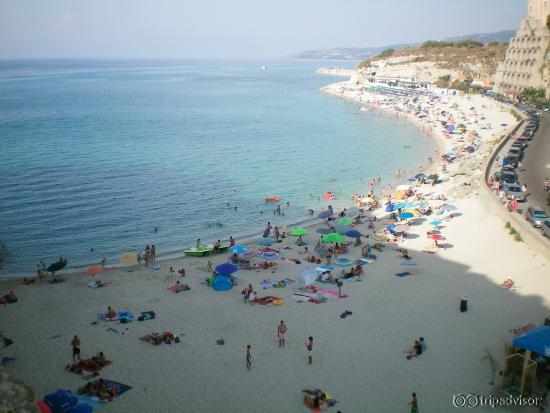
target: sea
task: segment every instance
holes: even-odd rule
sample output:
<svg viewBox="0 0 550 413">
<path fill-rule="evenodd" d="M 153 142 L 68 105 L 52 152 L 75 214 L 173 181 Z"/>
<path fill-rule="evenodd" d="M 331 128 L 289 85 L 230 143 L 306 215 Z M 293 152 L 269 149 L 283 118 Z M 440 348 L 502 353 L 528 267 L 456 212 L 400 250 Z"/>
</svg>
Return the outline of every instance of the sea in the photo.
<svg viewBox="0 0 550 413">
<path fill-rule="evenodd" d="M 399 168 L 411 171 L 432 154 L 436 143 L 411 124 L 320 93 L 321 86 L 345 79 L 314 73 L 317 68 L 328 65 L 352 69 L 358 62 L 287 60 L 4 60 L 0 63 L 0 241 L 8 252 L 0 270 L 0 278 L 32 274 L 40 259 L 49 264 L 64 256 L 72 269 L 97 264 L 103 258 L 113 265 L 124 251 L 140 252 L 153 243 L 160 257 L 183 255 L 184 250 L 195 245 L 198 238 L 205 244 L 232 236 L 238 240 L 258 236 L 268 222 L 285 230 L 302 224 L 325 207 L 351 204 L 351 192 L 366 193 L 369 181 L 380 174 L 382 186 L 395 182 L 394 172 Z M 281 215 L 274 213 L 277 204 L 264 201 L 270 196 L 280 196 Z M 326 191 L 333 191 L 337 198 L 331 202 L 322 199 Z"/>
</svg>

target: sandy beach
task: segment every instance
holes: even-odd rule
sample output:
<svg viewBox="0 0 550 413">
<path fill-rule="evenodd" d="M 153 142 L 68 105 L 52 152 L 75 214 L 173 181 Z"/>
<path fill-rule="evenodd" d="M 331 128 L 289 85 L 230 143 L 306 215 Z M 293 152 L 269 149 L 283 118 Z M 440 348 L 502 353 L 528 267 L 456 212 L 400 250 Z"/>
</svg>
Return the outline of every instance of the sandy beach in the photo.
<svg viewBox="0 0 550 413">
<path fill-rule="evenodd" d="M 481 360 L 488 349 L 502 369 L 504 345 L 512 340 L 511 329 L 526 324 L 544 322 L 550 302 L 550 270 L 547 260 L 510 236 L 503 221 L 491 212 L 491 206 L 480 201 L 483 169 L 497 139 L 511 130 L 516 122 L 506 107 L 483 96 L 444 95 L 435 100 L 426 95 L 414 102 L 365 91 L 351 80 L 326 86 L 321 92 L 365 106 L 366 110 L 380 110 L 381 116 L 393 116 L 402 121 L 412 121 L 437 140 L 440 154 L 453 150 L 458 154 L 452 163 L 446 163 L 441 184 L 414 186 L 411 201 L 423 200 L 436 211 L 447 202 L 457 207 L 453 219 L 446 213 L 413 219 L 408 236 L 397 243 L 388 242 L 382 252 L 375 251 L 376 260 L 364 266 L 362 281 L 345 281 L 342 290 L 348 298 L 331 297 L 321 304 L 299 301 L 292 295 L 300 289 L 295 283 L 283 288 L 260 288 L 262 280 L 297 279 L 300 272 L 312 267 L 291 235 L 275 247 L 281 251 L 276 270 L 238 270 L 238 286 L 227 292 L 218 292 L 203 283 L 208 259 L 215 265 L 227 262 L 227 254 L 173 260 L 160 263 L 160 270 L 147 269 L 142 265 L 128 272 L 123 269 L 108 269 L 93 278 L 84 274 L 72 275 L 63 283 L 22 285 L 20 279 L 0 282 L 1 295 L 13 289 L 20 301 L 0 307 L 0 331 L 15 342 L 1 354 L 16 359 L 2 368 L 13 379 L 30 385 L 38 399 L 61 388 L 75 391 L 87 382 L 80 376 L 64 369 L 71 361 L 71 340 L 75 334 L 80 337 L 82 357 L 90 357 L 101 351 L 113 363 L 101 370 L 101 377 L 128 385 L 131 389 L 100 409 L 107 412 L 292 412 L 309 411 L 303 404 L 302 388 L 320 388 L 339 402 L 327 411 L 358 412 L 406 412 L 412 391 L 418 394 L 419 412 L 453 412 L 452 395 L 460 393 L 494 394 L 489 365 Z M 97 313 L 106 311 L 108 305 L 119 311 L 155 311 L 156 319 L 126 323 L 97 321 Z M 241 290 L 250 283 L 260 297 L 271 295 L 284 299 L 284 305 L 250 305 L 242 301 Z M 444 220 L 440 230 L 445 239 L 435 255 L 422 251 L 432 244 L 426 235 L 434 218 Z M 169 331 L 181 338 L 178 344 L 154 346 L 139 339 L 147 333 Z M 368 228 L 367 219 L 353 228 L 366 235 L 381 231 L 390 222 L 383 206 L 371 212 L 378 218 L 375 230 Z M 441 121 L 451 119 L 477 135 L 469 143 L 461 133 L 445 136 Z M 420 335 L 426 339 L 427 351 L 416 359 L 407 360 L 404 353 Z M 176 283 L 177 273 L 169 273 L 169 267 L 187 270 L 183 281 L 192 289 L 176 294 L 166 289 Z M 312 251 L 320 236 L 316 230 L 327 225 L 319 219 L 303 238 Z M 286 347 L 277 347 L 277 327 L 282 319 L 288 327 Z M 309 367 L 304 343 L 308 336 L 314 336 L 313 364 Z M 404 265 L 397 248 L 406 248 L 415 265 Z M 361 248 L 352 246 L 343 256 L 355 260 L 361 257 Z M 469 312 L 459 312 L 459 296 L 468 295 Z M 251 344 L 252 370 L 245 369 L 245 347 Z M 92 278 L 110 283 L 103 288 L 88 288 Z M 422 170 L 437 172 L 441 166 L 436 159 Z M 421 105 L 427 116 L 419 119 L 411 107 Z M 515 281 L 512 290 L 498 286 L 509 277 Z M 315 283 L 318 288 L 333 292 L 335 285 Z M 471 145 L 476 147 L 472 154 L 461 149 Z M 400 278 L 394 274 L 408 271 L 413 274 Z M 353 312 L 347 318 L 339 317 L 346 310 Z M 258 248 L 254 243 L 246 245 L 250 251 Z M 5 386 L 0 388 L 0 394 L 8 396 Z M 436 199 L 443 194 L 448 201 Z M 223 338 L 224 346 L 215 342 Z"/>
</svg>

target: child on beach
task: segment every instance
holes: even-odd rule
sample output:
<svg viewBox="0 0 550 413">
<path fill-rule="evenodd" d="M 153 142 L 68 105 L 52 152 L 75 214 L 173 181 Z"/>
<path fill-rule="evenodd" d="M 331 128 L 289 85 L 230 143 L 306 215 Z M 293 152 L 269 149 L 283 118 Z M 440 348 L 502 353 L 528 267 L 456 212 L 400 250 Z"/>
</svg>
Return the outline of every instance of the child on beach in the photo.
<svg viewBox="0 0 550 413">
<path fill-rule="evenodd" d="M 251 368 L 251 345 L 247 345 L 246 350 L 246 367 L 249 371 Z"/>
<path fill-rule="evenodd" d="M 80 340 L 76 334 L 71 342 L 72 349 L 73 363 L 75 362 L 75 357 L 79 359 L 77 360 L 80 360 Z"/>
<path fill-rule="evenodd" d="M 313 338 L 311 335 L 305 343 L 305 346 L 307 350 L 308 358 L 308 364 L 311 365 L 312 363 L 312 354 L 313 342 Z"/>
<path fill-rule="evenodd" d="M 287 330 L 287 326 L 285 325 L 283 320 L 281 320 L 280 324 L 278 327 L 277 332 L 279 347 L 284 347 L 285 345 L 285 334 Z"/>
</svg>

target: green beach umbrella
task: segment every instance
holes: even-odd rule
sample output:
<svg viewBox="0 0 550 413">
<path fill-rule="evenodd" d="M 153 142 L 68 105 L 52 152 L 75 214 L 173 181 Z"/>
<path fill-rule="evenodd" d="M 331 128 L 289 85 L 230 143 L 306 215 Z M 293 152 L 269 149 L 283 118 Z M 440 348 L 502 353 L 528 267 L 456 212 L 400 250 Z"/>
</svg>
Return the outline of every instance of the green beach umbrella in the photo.
<svg viewBox="0 0 550 413">
<path fill-rule="evenodd" d="M 302 228 L 296 228 L 290 231 L 290 233 L 291 235 L 296 236 L 306 235 L 308 233 L 306 229 Z"/>
<path fill-rule="evenodd" d="M 338 233 L 330 233 L 332 234 L 327 234 L 322 237 L 321 240 L 322 243 L 344 243 L 346 242 L 346 238 L 342 235 Z"/>
<path fill-rule="evenodd" d="M 338 220 L 338 222 L 339 224 L 345 226 L 345 225 L 349 225 L 353 222 L 351 218 L 347 217 L 343 217 Z"/>
</svg>

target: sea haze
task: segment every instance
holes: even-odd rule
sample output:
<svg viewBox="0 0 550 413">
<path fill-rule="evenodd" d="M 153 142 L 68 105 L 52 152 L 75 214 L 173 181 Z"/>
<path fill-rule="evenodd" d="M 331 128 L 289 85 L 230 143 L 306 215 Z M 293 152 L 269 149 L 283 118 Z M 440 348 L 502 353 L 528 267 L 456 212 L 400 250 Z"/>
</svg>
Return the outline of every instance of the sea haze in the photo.
<svg viewBox="0 0 550 413">
<path fill-rule="evenodd" d="M 241 61 L 233 60 L 151 61 L 51 61 L 35 60 L 27 61 L 0 61 L 0 172 L 0 239 L 8 251 L 0 276 L 31 273 L 41 258 L 48 264 L 63 256 L 74 266 L 96 263 L 104 256 L 113 264 L 124 250 L 137 251 L 152 243 L 160 254 L 182 252 L 200 237 L 205 242 L 259 232 L 268 221 L 279 226 L 307 219 L 307 208 L 318 210 L 327 203 L 316 199 L 331 188 L 340 194 L 337 203 L 348 203 L 352 191 L 366 191 L 366 181 L 379 173 L 387 184 L 397 168 L 413 169 L 434 150 L 434 142 L 411 125 L 377 113 L 359 111 L 359 107 L 319 93 L 319 88 L 340 79 L 316 74 L 320 61 Z M 281 206 L 285 216 L 273 216 L 273 205 L 263 201 L 269 195 L 280 195 L 291 207 Z M 352 69 L 355 62 L 336 63 Z"/>
</svg>

